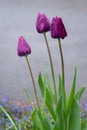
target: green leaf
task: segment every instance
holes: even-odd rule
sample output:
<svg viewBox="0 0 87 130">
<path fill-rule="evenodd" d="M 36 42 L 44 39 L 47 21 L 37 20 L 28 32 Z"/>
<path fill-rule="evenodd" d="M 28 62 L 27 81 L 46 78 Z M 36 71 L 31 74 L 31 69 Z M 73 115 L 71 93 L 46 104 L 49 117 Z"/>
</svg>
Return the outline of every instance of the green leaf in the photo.
<svg viewBox="0 0 87 130">
<path fill-rule="evenodd" d="M 29 104 L 31 104 L 32 107 L 34 108 L 32 104 L 32 99 L 31 101 L 30 94 L 26 88 L 24 88 L 24 91 L 28 100 Z"/>
<path fill-rule="evenodd" d="M 44 113 L 46 102 L 46 87 L 47 75 L 45 75 L 44 78 L 44 94 L 42 106 L 42 114 L 44 117 Z"/>
<path fill-rule="evenodd" d="M 69 129 L 67 130 L 81 130 L 81 115 L 79 106 L 74 98 L 73 102 L 72 107 L 70 114 L 69 123 Z"/>
<path fill-rule="evenodd" d="M 41 72 L 38 77 L 38 81 L 40 89 L 42 96 L 43 98 L 44 96 L 44 84 L 41 74 Z"/>
<path fill-rule="evenodd" d="M 38 79 L 38 81 L 41 93 L 43 98 L 44 98 L 45 94 L 45 93 L 47 90 L 47 92 L 51 98 L 51 102 L 53 105 L 54 101 L 53 99 L 54 97 L 54 93 L 52 92 L 53 91 L 50 86 L 50 81 L 48 79 L 47 73 L 44 77 L 44 82 L 41 75 L 41 74 L 40 72 Z M 48 83 L 48 87 L 47 89 L 47 85 Z M 45 87 L 46 89 L 46 90 L 45 92 Z M 51 90 L 51 91 L 50 91 L 50 90 Z"/>
<path fill-rule="evenodd" d="M 66 106 L 67 102 L 66 93 L 65 86 L 63 85 L 63 81 L 61 76 L 60 74 L 58 78 L 59 78 L 58 82 L 59 80 L 59 88 L 58 86 L 59 93 L 59 97 L 62 96 L 63 107 L 65 114 L 66 112 Z"/>
<path fill-rule="evenodd" d="M 52 124 L 50 123 L 50 119 L 46 116 L 44 120 L 44 130 L 52 130 Z"/>
<path fill-rule="evenodd" d="M 49 92 L 47 90 L 46 99 L 46 105 L 54 120 L 56 120 L 56 114 L 54 106 L 51 101 L 51 97 L 49 96 Z"/>
<path fill-rule="evenodd" d="M 58 82 L 59 80 L 59 97 L 64 95 L 63 92 L 63 84 L 61 76 L 59 75 L 58 79 L 59 78 Z"/>
<path fill-rule="evenodd" d="M 52 83 L 51 85 L 48 75 L 47 77 L 47 82 L 48 90 L 50 94 L 51 98 L 53 102 L 54 105 L 55 102 L 55 93 L 53 88 L 52 87 Z"/>
<path fill-rule="evenodd" d="M 32 112 L 31 117 L 31 118 L 33 121 L 36 117 L 36 109 Z"/>
<path fill-rule="evenodd" d="M 45 101 L 46 105 L 54 120 L 56 119 L 56 113 L 54 107 L 54 103 L 52 99 L 51 94 L 47 87 L 46 86 L 46 82 L 43 82 L 43 80 L 41 74 L 39 74 L 39 76 L 38 81 L 41 92 L 43 99 L 45 94 L 44 91 L 45 93 L 44 88 L 45 86 L 46 88 L 46 94 Z"/>
<path fill-rule="evenodd" d="M 59 127 L 58 123 L 59 125 L 59 120 L 58 118 L 55 122 L 53 130 L 60 130 Z"/>
<path fill-rule="evenodd" d="M 43 120 L 41 115 L 39 111 L 38 110 L 34 110 L 34 111 L 31 116 L 31 118 L 33 122 L 33 129 L 36 130 L 43 130 Z"/>
<path fill-rule="evenodd" d="M 62 95 L 59 99 L 56 110 L 57 116 L 57 121 L 55 125 L 55 128 L 58 127 L 59 130 L 63 130 L 64 128 L 64 117 L 63 113 L 64 115 L 63 110 L 63 103 L 62 99 L 63 101 Z M 57 124 L 58 126 L 56 126 Z"/>
<path fill-rule="evenodd" d="M 36 109 L 32 112 L 31 119 L 33 122 L 33 130 L 37 130 L 37 126 L 36 117 Z"/>
<path fill-rule="evenodd" d="M 81 87 L 78 91 L 75 96 L 76 101 L 79 102 L 82 95 L 85 89 L 85 87 Z"/>
<path fill-rule="evenodd" d="M 9 113 L 0 105 L 1 110 L 4 112 L 13 125 L 15 129 L 15 130 L 19 130 L 19 128 L 15 120 L 10 113 Z"/>
<path fill-rule="evenodd" d="M 76 68 L 75 66 L 74 76 L 72 85 L 69 97 L 67 105 L 67 114 L 69 114 L 72 106 L 75 93 L 76 83 Z"/>
<path fill-rule="evenodd" d="M 45 94 L 46 91 L 47 91 L 48 96 L 52 97 L 51 98 L 51 102 L 53 105 L 54 101 L 54 96 L 55 98 L 53 91 L 51 87 L 50 82 L 47 75 L 44 76 L 44 82 L 41 75 L 41 74 L 40 72 L 38 79 L 38 81 L 41 93 L 43 98 L 44 98 Z M 45 87 L 46 89 L 46 90 L 45 92 Z M 47 87 L 48 84 L 48 89 Z"/>
<path fill-rule="evenodd" d="M 87 120 L 82 120 L 81 125 L 81 130 L 87 130 Z"/>
</svg>

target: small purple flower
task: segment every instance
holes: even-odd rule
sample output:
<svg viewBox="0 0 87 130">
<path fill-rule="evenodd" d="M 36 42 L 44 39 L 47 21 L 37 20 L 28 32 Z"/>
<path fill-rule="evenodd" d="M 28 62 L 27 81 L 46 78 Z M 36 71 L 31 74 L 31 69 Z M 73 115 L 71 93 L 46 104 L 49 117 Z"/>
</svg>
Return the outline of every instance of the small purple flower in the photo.
<svg viewBox="0 0 87 130">
<path fill-rule="evenodd" d="M 19 107 L 17 105 L 13 105 L 12 107 L 12 111 L 11 109 L 12 113 L 16 113 L 17 115 L 21 115 L 21 111 Z"/>
<path fill-rule="evenodd" d="M 85 112 L 87 112 L 87 102 L 85 102 L 84 107 Z"/>
<path fill-rule="evenodd" d="M 18 46 L 17 50 L 18 56 L 25 56 L 31 54 L 31 49 L 29 45 L 26 41 L 22 35 L 18 40 Z"/>
<path fill-rule="evenodd" d="M 24 107 L 24 112 L 26 112 L 30 111 L 30 113 L 33 109 L 32 106 L 29 105 Z"/>
<path fill-rule="evenodd" d="M 51 37 L 54 38 L 59 38 L 64 39 L 67 35 L 67 33 L 64 25 L 61 18 L 55 17 L 53 17 L 51 25 Z"/>
<path fill-rule="evenodd" d="M 3 96 L 2 98 L 2 102 L 6 102 L 5 103 L 10 101 L 10 98 L 6 97 L 8 96 Z"/>
<path fill-rule="evenodd" d="M 38 13 L 36 23 L 36 28 L 38 33 L 41 33 L 50 31 L 50 21 L 45 14 Z"/>
</svg>

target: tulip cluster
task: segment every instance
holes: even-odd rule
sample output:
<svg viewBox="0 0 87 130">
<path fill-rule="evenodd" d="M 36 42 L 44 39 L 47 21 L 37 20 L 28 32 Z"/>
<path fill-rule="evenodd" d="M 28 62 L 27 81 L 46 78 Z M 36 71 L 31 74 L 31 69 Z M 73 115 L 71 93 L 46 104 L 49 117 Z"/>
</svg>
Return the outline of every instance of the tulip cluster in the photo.
<svg viewBox="0 0 87 130">
<path fill-rule="evenodd" d="M 73 81 L 72 86 L 69 97 L 67 97 L 65 86 L 65 76 L 64 61 L 61 43 L 61 39 L 65 39 L 63 38 L 67 37 L 67 32 L 62 20 L 62 18 L 58 17 L 57 16 L 52 18 L 52 21 L 50 21 L 48 17 L 44 14 L 38 13 L 36 21 L 36 29 L 38 33 L 43 34 L 47 48 L 50 64 L 51 71 L 52 75 L 53 83 L 53 87 L 51 83 L 50 85 L 50 81 L 48 75 L 49 74 L 45 74 L 44 79 L 44 81 L 41 74 L 39 74 L 38 79 L 38 81 L 41 92 L 43 99 L 42 103 L 42 107 L 40 107 L 39 102 L 38 96 L 37 94 L 36 87 L 33 74 L 27 56 L 31 53 L 31 49 L 29 45 L 27 44 L 26 40 L 22 37 L 19 38 L 18 43 L 18 55 L 21 56 L 25 56 L 31 76 L 34 89 L 34 91 L 37 103 L 37 109 L 35 109 L 31 116 L 33 123 L 32 129 L 35 130 L 49 130 L 82 130 L 87 129 L 87 121 L 84 122 L 84 125 L 82 121 L 81 123 L 81 117 L 80 109 L 78 103 L 80 100 L 80 98 L 85 89 L 83 86 L 79 91 L 75 92 L 76 82 L 76 66 L 75 68 Z M 50 32 L 51 38 L 56 39 L 58 39 L 58 43 L 59 47 L 61 60 L 62 76 L 60 74 L 59 77 L 59 85 L 57 89 L 54 70 L 52 58 L 46 34 L 48 32 Z M 50 117 L 47 116 L 45 109 L 45 106 L 50 115 Z M 59 91 L 57 91 L 58 88 Z M 53 88 L 54 86 L 54 90 Z"/>
<path fill-rule="evenodd" d="M 61 42 L 60 44 L 60 39 L 64 39 L 67 35 L 67 33 L 65 27 L 61 18 L 57 17 L 53 17 L 52 21 L 50 22 L 49 18 L 44 14 L 38 13 L 36 21 L 36 29 L 38 33 L 43 34 L 45 39 L 48 52 L 50 63 L 52 75 L 53 82 L 54 86 L 55 96 L 55 102 L 57 102 L 57 97 L 56 86 L 55 77 L 53 65 L 51 53 L 49 47 L 48 41 L 46 36 L 46 32 L 50 31 L 52 39 L 53 38 L 57 38 L 59 42 L 60 53 L 61 57 L 62 71 L 63 83 L 65 82 L 64 73 L 64 61 L 62 51 Z M 21 36 L 18 41 L 18 55 L 21 56 L 25 56 L 27 59 L 27 54 L 28 56 L 31 52 L 30 44 L 29 46 L 26 41 L 23 37 L 24 36 Z M 33 76 L 31 76 L 32 78 L 34 89 L 37 101 L 37 102 L 39 105 L 36 91 L 35 87 L 36 88 Z M 31 72 L 30 68 L 31 69 L 28 59 L 27 60 L 28 65 L 30 72 L 31 74 Z M 64 90 L 65 92 L 65 87 Z"/>
<path fill-rule="evenodd" d="M 79 104 L 78 104 L 83 93 L 85 89 L 85 87 L 81 87 L 76 93 L 76 79 L 77 69 L 75 66 L 73 81 L 71 87 L 69 96 L 68 97 L 66 92 L 65 85 L 65 76 L 64 61 L 62 48 L 61 43 L 61 39 L 63 39 L 67 36 L 67 32 L 63 23 L 62 18 L 58 17 L 57 16 L 52 18 L 52 21 L 50 21 L 48 17 L 44 14 L 38 13 L 36 21 L 36 29 L 38 33 L 43 34 L 45 41 L 48 53 L 50 65 L 50 67 L 52 75 L 52 83 L 50 80 L 47 71 L 44 76 L 43 78 L 41 72 L 38 77 L 38 82 L 42 97 L 42 103 L 40 106 L 40 100 L 39 102 L 37 91 L 33 73 L 29 62 L 28 55 L 32 54 L 31 53 L 31 49 L 30 46 L 23 36 L 21 36 L 18 40 L 18 46 L 17 50 L 18 56 L 22 57 L 23 55 L 26 59 L 26 60 L 30 74 L 32 81 L 34 91 L 36 102 L 37 107 L 32 107 L 32 113 L 30 117 L 30 120 L 28 129 L 25 130 L 27 130 L 31 129 L 32 130 L 87 130 L 87 120 L 81 119 L 81 113 L 80 109 Z M 62 74 L 58 76 L 58 88 L 56 83 L 54 70 L 52 58 L 48 41 L 46 34 L 48 32 L 50 32 L 51 38 L 56 39 L 58 40 L 58 44 L 60 53 L 61 63 Z M 21 128 L 20 129 L 21 126 L 17 124 L 11 116 L 6 112 L 4 108 L 0 105 L 1 110 L 4 112 L 12 123 L 15 130 L 20 130 Z M 32 102 L 29 95 L 28 91 L 25 88 L 25 92 L 32 106 Z M 15 108 L 15 111 L 17 111 L 17 108 Z"/>
<path fill-rule="evenodd" d="M 50 22 L 50 21 L 45 14 L 41 14 L 39 13 L 37 17 L 36 26 L 37 32 L 40 33 L 45 33 L 49 31 L 51 31 L 51 37 L 54 38 L 59 38 L 64 39 L 67 35 L 67 33 L 64 25 L 61 18 L 57 17 L 53 17 L 52 22 Z"/>
<path fill-rule="evenodd" d="M 50 22 L 50 21 L 46 15 L 44 14 L 38 13 L 36 23 L 36 29 L 38 33 L 45 33 L 49 31 L 51 32 L 51 37 L 54 38 L 59 38 L 64 39 L 67 35 L 67 33 L 65 27 L 61 18 L 57 17 L 53 17 L 52 22 Z M 18 47 L 17 51 L 19 56 L 24 56 L 30 54 L 31 54 L 31 49 L 29 45 L 26 41 L 23 36 L 21 36 L 18 41 Z"/>
</svg>

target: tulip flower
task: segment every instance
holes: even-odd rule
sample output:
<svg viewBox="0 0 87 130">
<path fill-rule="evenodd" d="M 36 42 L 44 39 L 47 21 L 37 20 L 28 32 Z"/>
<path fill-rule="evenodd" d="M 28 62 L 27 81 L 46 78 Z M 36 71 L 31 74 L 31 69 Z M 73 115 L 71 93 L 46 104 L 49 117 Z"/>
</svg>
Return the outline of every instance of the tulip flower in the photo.
<svg viewBox="0 0 87 130">
<path fill-rule="evenodd" d="M 64 39 L 67 35 L 67 33 L 64 25 L 61 18 L 55 17 L 53 17 L 51 25 L 51 37 L 54 38 L 59 38 Z"/>
<path fill-rule="evenodd" d="M 40 108 L 37 94 L 36 85 L 34 79 L 34 78 L 30 64 L 28 59 L 28 55 L 31 54 L 31 49 L 29 45 L 26 41 L 23 36 L 21 36 L 18 41 L 18 49 L 17 47 L 18 56 L 25 56 L 28 67 L 28 68 L 30 72 L 31 77 L 34 89 L 35 96 L 37 101 L 37 104 L 40 111 Z"/>
<path fill-rule="evenodd" d="M 51 24 L 50 31 L 51 29 L 51 37 L 55 39 L 58 39 L 60 53 L 61 59 L 62 73 L 63 86 L 64 94 L 64 106 L 66 110 L 66 98 L 65 85 L 65 78 L 64 65 L 64 61 L 62 49 L 61 43 L 61 39 L 64 39 L 67 35 L 67 33 L 64 25 L 62 19 L 57 17 L 53 17 Z"/>
<path fill-rule="evenodd" d="M 31 54 L 31 49 L 29 45 L 26 41 L 23 36 L 21 36 L 18 41 L 18 46 L 17 50 L 18 56 L 25 56 Z"/>
<path fill-rule="evenodd" d="M 50 21 L 45 14 L 38 13 L 36 23 L 36 28 L 38 33 L 44 33 L 50 31 Z"/>
<path fill-rule="evenodd" d="M 48 42 L 46 35 L 46 32 L 50 31 L 50 21 L 45 14 L 38 13 L 36 23 L 36 28 L 38 33 L 43 33 L 45 40 L 46 44 L 49 57 L 51 70 L 52 74 L 53 81 L 55 92 L 55 96 L 56 98 L 54 99 L 57 99 L 57 95 L 56 86 L 55 78 L 53 65 L 52 60 L 51 54 Z M 57 101 L 56 100 L 56 102 L 57 102 Z"/>
</svg>

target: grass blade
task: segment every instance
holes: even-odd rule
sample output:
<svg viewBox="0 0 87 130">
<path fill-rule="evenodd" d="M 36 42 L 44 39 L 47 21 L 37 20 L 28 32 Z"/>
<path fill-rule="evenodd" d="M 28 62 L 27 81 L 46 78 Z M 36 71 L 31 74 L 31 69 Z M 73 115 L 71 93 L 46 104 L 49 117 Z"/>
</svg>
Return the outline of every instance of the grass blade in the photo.
<svg viewBox="0 0 87 130">
<path fill-rule="evenodd" d="M 19 130 L 18 125 L 17 126 L 15 119 L 10 115 L 12 114 L 10 114 L 0 105 L 1 110 L 4 112 L 13 125 L 15 129 L 15 130 Z"/>
</svg>

